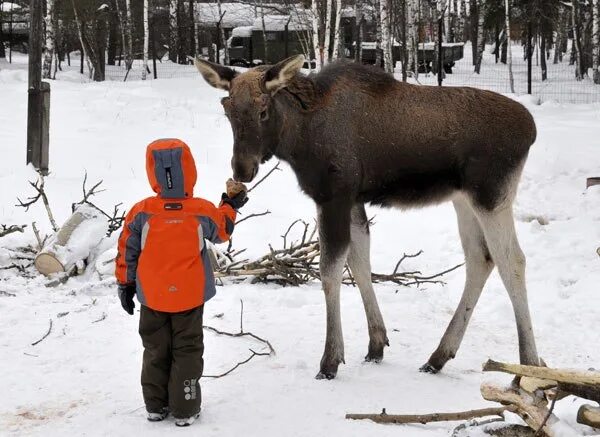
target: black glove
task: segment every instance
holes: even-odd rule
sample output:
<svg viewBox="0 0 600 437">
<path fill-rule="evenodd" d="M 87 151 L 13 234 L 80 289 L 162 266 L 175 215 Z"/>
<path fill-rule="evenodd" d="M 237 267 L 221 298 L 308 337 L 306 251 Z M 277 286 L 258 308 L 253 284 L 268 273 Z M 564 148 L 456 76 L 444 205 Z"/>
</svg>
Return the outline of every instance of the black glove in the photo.
<svg viewBox="0 0 600 437">
<path fill-rule="evenodd" d="M 248 199 L 247 192 L 245 191 L 241 191 L 231 199 L 226 193 L 223 193 L 222 198 L 222 202 L 230 205 L 233 209 L 237 211 L 247 203 Z"/>
<path fill-rule="evenodd" d="M 136 293 L 136 289 L 135 285 L 121 285 L 121 283 L 118 287 L 118 295 L 121 302 L 122 307 L 128 314 L 133 315 L 134 313 L 135 304 L 133 298 Z"/>
</svg>

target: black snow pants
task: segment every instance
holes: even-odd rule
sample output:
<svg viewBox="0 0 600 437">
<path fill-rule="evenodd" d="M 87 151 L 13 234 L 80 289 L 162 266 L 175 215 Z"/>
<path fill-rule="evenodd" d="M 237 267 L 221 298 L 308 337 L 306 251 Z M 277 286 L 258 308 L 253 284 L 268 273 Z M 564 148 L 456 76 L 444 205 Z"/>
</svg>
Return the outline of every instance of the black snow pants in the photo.
<svg viewBox="0 0 600 437">
<path fill-rule="evenodd" d="M 159 412 L 167 406 L 175 418 L 185 418 L 193 416 L 201 410 L 201 394 L 199 380 L 203 371 L 203 331 L 202 326 L 203 306 L 179 313 L 170 313 L 155 311 L 141 304 L 139 331 L 144 347 L 141 381 L 144 400 L 148 412 Z"/>
</svg>

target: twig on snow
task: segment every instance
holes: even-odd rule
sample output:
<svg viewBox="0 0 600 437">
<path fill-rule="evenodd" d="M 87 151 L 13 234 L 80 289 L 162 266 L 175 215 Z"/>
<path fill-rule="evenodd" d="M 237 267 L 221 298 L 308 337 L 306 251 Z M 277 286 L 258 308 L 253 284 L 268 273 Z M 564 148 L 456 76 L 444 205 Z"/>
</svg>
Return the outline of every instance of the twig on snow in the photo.
<svg viewBox="0 0 600 437">
<path fill-rule="evenodd" d="M 12 297 L 16 297 L 16 294 L 10 293 L 3 290 L 0 290 L 0 295 L 2 295 Z"/>
<path fill-rule="evenodd" d="M 0 234 L 0 238 L 15 232 L 18 232 L 23 233 L 26 226 L 28 225 L 12 225 L 8 226 L 3 224 L 1 225 Z"/>
<path fill-rule="evenodd" d="M 107 314 L 104 312 L 103 312 L 100 318 L 96 320 L 92 321 L 92 323 L 97 323 L 102 321 L 106 319 L 107 318 Z"/>
<path fill-rule="evenodd" d="M 49 336 L 52 330 L 53 325 L 53 321 L 51 318 L 49 321 L 49 326 L 48 330 L 42 338 L 31 344 L 31 346 L 35 346 L 41 342 Z"/>
<path fill-rule="evenodd" d="M 213 379 L 221 378 L 231 373 L 235 370 L 242 365 L 247 363 L 255 357 L 258 356 L 268 356 L 271 354 L 266 352 L 262 353 L 256 352 L 254 350 L 250 349 L 251 355 L 246 359 L 240 362 L 239 362 L 229 370 L 218 375 L 202 375 L 202 378 L 215 378 Z"/>
<path fill-rule="evenodd" d="M 345 416 L 346 419 L 361 420 L 370 420 L 377 423 L 387 423 L 400 424 L 417 423 L 424 424 L 432 422 L 448 421 L 469 420 L 475 418 L 490 416 L 499 416 L 503 417 L 506 411 L 513 411 L 514 407 L 510 406 L 504 407 L 496 407 L 465 411 L 448 413 L 438 413 L 410 415 L 388 415 L 385 408 L 378 414 L 358 414 L 350 413 Z"/>
<path fill-rule="evenodd" d="M 269 349 L 269 354 L 275 354 L 275 350 L 269 341 L 260 337 L 256 335 L 251 332 L 244 332 L 243 325 L 243 316 L 244 308 L 243 301 L 244 300 L 240 299 L 240 331 L 236 333 L 229 332 L 220 330 L 211 326 L 203 325 L 203 328 L 212 332 L 219 335 L 223 335 L 236 338 L 237 337 L 242 337 L 247 336 L 252 338 L 266 345 Z"/>
</svg>

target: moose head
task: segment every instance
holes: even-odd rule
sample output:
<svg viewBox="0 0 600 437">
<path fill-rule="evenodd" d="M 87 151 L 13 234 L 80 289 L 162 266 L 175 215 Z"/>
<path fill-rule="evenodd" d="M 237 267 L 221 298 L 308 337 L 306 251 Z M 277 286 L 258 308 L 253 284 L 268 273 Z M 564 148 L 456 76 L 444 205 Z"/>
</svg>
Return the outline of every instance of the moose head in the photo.
<svg viewBox="0 0 600 437">
<path fill-rule="evenodd" d="M 260 66 L 240 73 L 230 68 L 195 58 L 195 65 L 205 80 L 212 86 L 229 92 L 229 96 L 221 100 L 226 115 L 231 125 L 234 138 L 232 165 L 234 177 L 237 181 L 251 182 L 257 174 L 259 165 L 272 157 L 278 146 L 282 129 L 282 114 L 275 109 L 274 96 L 288 85 L 302 67 L 304 60 L 304 55 L 296 55 L 271 66 Z"/>
</svg>

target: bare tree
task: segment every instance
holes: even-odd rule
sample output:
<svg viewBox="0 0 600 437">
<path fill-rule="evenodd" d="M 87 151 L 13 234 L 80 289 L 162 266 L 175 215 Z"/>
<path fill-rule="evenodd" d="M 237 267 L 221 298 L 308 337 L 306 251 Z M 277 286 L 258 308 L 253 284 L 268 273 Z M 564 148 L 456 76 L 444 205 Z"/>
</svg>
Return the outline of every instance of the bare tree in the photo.
<svg viewBox="0 0 600 437">
<path fill-rule="evenodd" d="M 177 14 L 178 0 L 170 0 L 169 3 L 169 60 L 172 62 L 177 62 L 177 58 L 178 36 L 177 30 L 178 24 L 177 20 L 178 16 Z"/>
<path fill-rule="evenodd" d="M 149 5 L 148 4 L 148 0 L 144 0 L 143 5 L 143 27 L 144 31 L 143 54 L 142 79 L 142 80 L 146 80 L 147 76 L 148 68 L 148 60 L 149 38 L 149 30 L 148 9 Z"/>
<path fill-rule="evenodd" d="M 480 72 L 483 55 L 485 48 L 485 34 L 484 30 L 485 10 L 485 4 L 484 0 L 478 0 L 477 3 L 478 23 L 477 30 L 477 48 L 476 52 L 475 73 L 479 74 Z"/>
<path fill-rule="evenodd" d="M 374 0 L 373 5 L 375 9 L 376 29 L 376 55 L 375 66 L 381 67 L 383 62 L 382 53 L 382 30 L 381 13 L 381 9 L 380 2 L 383 0 Z"/>
<path fill-rule="evenodd" d="M 572 15 L 573 46 L 575 54 L 575 74 L 578 81 L 583 79 L 583 61 L 581 45 L 580 24 L 580 16 L 578 0 L 573 0 L 571 9 Z"/>
<path fill-rule="evenodd" d="M 322 47 L 320 43 L 319 32 L 319 28 L 320 16 L 319 9 L 318 0 L 312 0 L 311 6 L 313 18 L 312 17 L 313 42 L 315 57 L 316 65 L 316 69 L 319 70 L 323 66 L 324 60 Z"/>
<path fill-rule="evenodd" d="M 75 20 L 82 49 L 87 60 L 90 78 L 96 81 L 105 81 L 105 59 L 104 59 L 106 39 L 106 10 L 109 7 L 103 3 L 97 8 L 95 2 L 84 5 L 75 0 L 71 0 Z"/>
<path fill-rule="evenodd" d="M 334 40 L 332 56 L 333 61 L 339 57 L 340 50 L 340 46 L 342 42 L 341 31 L 342 6 L 342 0 L 336 0 L 336 10 L 334 30 Z"/>
<path fill-rule="evenodd" d="M 592 9 L 593 22 L 592 33 L 592 45 L 593 55 L 592 59 L 593 77 L 593 82 L 596 84 L 600 84 L 600 0 L 593 0 Z"/>
<path fill-rule="evenodd" d="M 407 28 L 408 32 L 407 39 L 408 61 L 407 70 L 413 71 L 413 77 L 418 78 L 418 31 L 419 33 L 418 24 L 418 0 L 406 0 L 407 4 Z"/>
<path fill-rule="evenodd" d="M 324 62 L 327 63 L 330 61 L 330 53 L 331 31 L 331 22 L 332 14 L 333 0 L 325 0 L 326 2 L 325 30 L 324 39 Z"/>
<path fill-rule="evenodd" d="M 42 68 L 43 78 L 48 79 L 52 79 L 52 65 L 55 49 L 55 13 L 54 0 L 46 0 L 45 32 L 45 42 L 43 58 L 43 70 Z"/>
<path fill-rule="evenodd" d="M 127 42 L 127 46 L 124 50 L 125 54 L 125 60 L 127 72 L 131 69 L 133 64 L 133 44 L 132 29 L 133 25 L 132 12 L 131 7 L 130 0 L 125 0 L 126 13 L 125 26 L 124 31 L 126 35 Z"/>
<path fill-rule="evenodd" d="M 394 69 L 394 65 L 392 51 L 392 35 L 391 28 L 390 9 L 389 0 L 379 0 L 380 7 L 379 11 L 381 24 L 381 41 L 383 53 L 383 58 L 384 70 L 389 73 L 393 73 Z"/>
<path fill-rule="evenodd" d="M 512 67 L 512 62 L 511 39 L 510 14 L 510 5 L 509 0 L 505 0 L 505 15 L 506 33 L 507 55 L 507 61 L 509 76 L 509 82 L 511 94 L 515 92 L 514 87 L 514 81 Z"/>
</svg>

